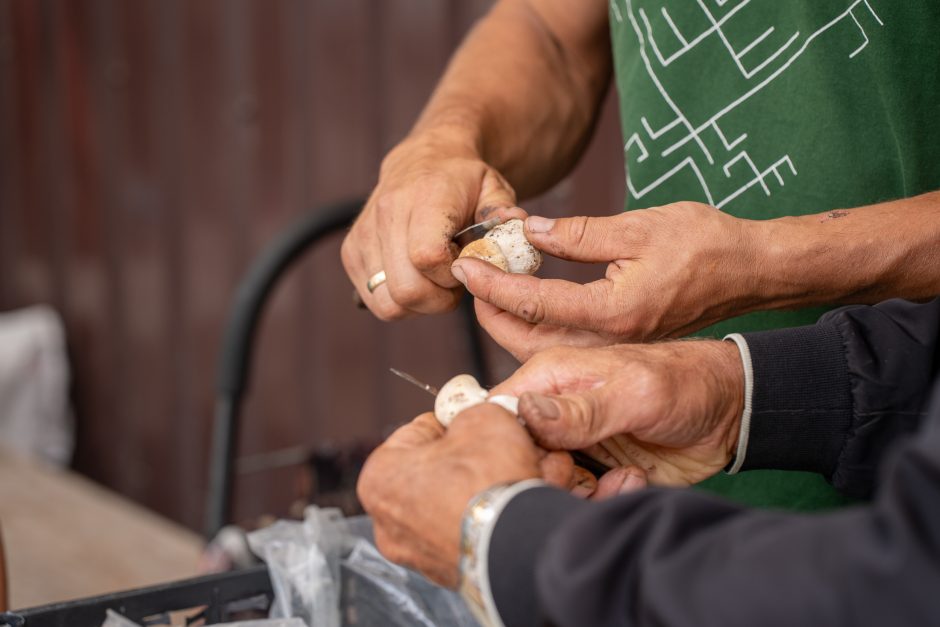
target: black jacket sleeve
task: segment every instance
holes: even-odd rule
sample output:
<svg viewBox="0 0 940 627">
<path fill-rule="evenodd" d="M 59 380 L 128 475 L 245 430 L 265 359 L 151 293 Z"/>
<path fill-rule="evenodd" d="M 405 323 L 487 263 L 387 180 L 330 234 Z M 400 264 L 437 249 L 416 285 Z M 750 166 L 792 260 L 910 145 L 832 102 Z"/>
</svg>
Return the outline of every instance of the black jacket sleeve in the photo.
<svg viewBox="0 0 940 627">
<path fill-rule="evenodd" d="M 859 306 L 838 309 L 824 315 L 814 326 L 744 334 L 752 359 L 754 382 L 750 435 L 742 470 L 761 469 L 803 470 L 821 473 L 839 490 L 854 497 L 870 497 L 876 472 L 886 450 L 899 436 L 913 432 L 924 416 L 926 397 L 940 365 L 940 299 L 921 305 L 895 299 L 873 307 Z"/>
<path fill-rule="evenodd" d="M 548 487 L 531 490 L 516 496 L 501 513 L 493 532 L 488 558 L 490 582 L 496 604 L 507 627 L 527 625 L 598 625 L 719 626 L 940 624 L 940 386 L 928 412 L 920 406 L 929 388 L 927 380 L 937 369 L 938 302 L 918 306 L 897 302 L 873 308 L 847 308 L 829 314 L 815 327 L 790 331 L 790 345 L 758 333 L 749 336 L 757 386 L 763 369 L 777 377 L 804 377 L 800 386 L 755 388 L 755 416 L 767 421 L 775 414 L 792 425 L 788 432 L 827 443 L 810 445 L 796 441 L 803 465 L 829 474 L 837 485 L 862 486 L 877 472 L 879 479 L 876 499 L 870 504 L 823 515 L 803 515 L 750 510 L 708 495 L 686 490 L 652 489 L 598 503 L 585 502 Z M 788 357 L 772 355 L 789 346 Z"/>
</svg>

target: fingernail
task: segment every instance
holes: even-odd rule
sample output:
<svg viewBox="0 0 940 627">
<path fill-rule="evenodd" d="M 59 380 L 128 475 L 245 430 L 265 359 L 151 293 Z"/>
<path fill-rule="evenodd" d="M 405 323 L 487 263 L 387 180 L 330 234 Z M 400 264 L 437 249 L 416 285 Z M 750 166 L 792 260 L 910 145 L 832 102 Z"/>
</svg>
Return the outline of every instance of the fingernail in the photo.
<svg viewBox="0 0 940 627">
<path fill-rule="evenodd" d="M 589 497 L 594 491 L 594 490 L 589 487 L 580 484 L 570 489 L 570 494 L 578 498 L 585 499 Z"/>
<path fill-rule="evenodd" d="M 534 410 L 535 416 L 538 420 L 547 421 L 554 421 L 559 419 L 560 415 L 559 409 L 556 403 L 548 398 L 538 394 L 531 393 L 527 395 L 532 410 Z"/>
<path fill-rule="evenodd" d="M 467 280 L 464 270 L 455 262 L 451 267 L 451 271 L 453 276 L 459 281 L 466 286 Z"/>
<path fill-rule="evenodd" d="M 619 491 L 620 494 L 625 494 L 634 492 L 645 487 L 647 482 L 641 477 L 635 474 L 629 474 L 624 481 Z"/>
<path fill-rule="evenodd" d="M 556 220 L 537 216 L 531 216 L 526 219 L 525 225 L 527 230 L 532 233 L 548 233 L 553 227 Z"/>
</svg>

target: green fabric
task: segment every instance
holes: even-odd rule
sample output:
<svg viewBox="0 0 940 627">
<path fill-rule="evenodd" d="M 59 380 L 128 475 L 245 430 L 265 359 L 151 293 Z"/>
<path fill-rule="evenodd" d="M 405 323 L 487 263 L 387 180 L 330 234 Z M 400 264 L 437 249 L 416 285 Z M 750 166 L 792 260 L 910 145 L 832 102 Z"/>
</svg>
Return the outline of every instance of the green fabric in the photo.
<svg viewBox="0 0 940 627">
<path fill-rule="evenodd" d="M 940 188 L 940 2 L 924 0 L 610 0 L 610 23 L 623 132 L 628 189 L 627 210 L 686 200 L 706 202 L 738 217 L 757 219 L 821 212 L 910 196 Z M 846 502 L 819 475 L 760 471 L 712 478 L 702 486 L 753 505 L 813 510 Z M 783 312 L 763 312 L 726 321 L 702 332 L 715 335 L 813 323 L 824 309 Z"/>
</svg>

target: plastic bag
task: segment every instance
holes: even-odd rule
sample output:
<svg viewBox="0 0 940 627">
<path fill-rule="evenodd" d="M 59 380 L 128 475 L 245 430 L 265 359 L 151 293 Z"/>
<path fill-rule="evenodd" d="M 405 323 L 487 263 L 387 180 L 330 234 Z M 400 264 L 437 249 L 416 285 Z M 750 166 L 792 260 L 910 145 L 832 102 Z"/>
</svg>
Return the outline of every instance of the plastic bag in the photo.
<svg viewBox="0 0 940 627">
<path fill-rule="evenodd" d="M 106 618 L 101 627 L 140 627 L 139 624 L 110 609 L 106 609 Z"/>
<path fill-rule="evenodd" d="M 227 623 L 216 623 L 208 627 L 307 627 L 300 618 L 286 618 L 274 619 L 270 618 L 268 619 L 253 620 Z"/>
<path fill-rule="evenodd" d="M 275 595 L 270 614 L 271 618 L 301 617 L 309 626 L 326 627 L 340 627 L 339 595 L 340 575 L 340 555 L 345 550 L 344 542 L 349 536 L 341 513 L 334 509 L 317 510 L 306 516 L 304 523 L 279 521 L 248 536 L 249 544 L 254 552 L 267 563 Z"/>
<path fill-rule="evenodd" d="M 215 623 L 208 627 L 307 627 L 300 618 L 273 619 L 252 620 L 238 622 L 220 623 Z M 106 619 L 101 627 L 141 627 L 139 624 L 110 609 L 106 610 Z"/>
<path fill-rule="evenodd" d="M 69 374 L 64 327 L 58 314 L 49 306 L 39 305 L 16 311 L 0 313 L 0 440 L 9 448 L 60 466 L 66 466 L 71 458 L 74 443 L 74 430 L 69 400 Z"/>
<path fill-rule="evenodd" d="M 309 627 L 436 626 L 477 627 L 477 623 L 459 595 L 432 583 L 419 574 L 387 561 L 377 550 L 372 541 L 371 521 L 365 517 L 344 519 L 337 510 L 311 507 L 306 510 L 304 523 L 283 521 L 249 535 L 250 546 L 268 565 L 275 595 L 270 617 L 300 616 Z"/>
</svg>

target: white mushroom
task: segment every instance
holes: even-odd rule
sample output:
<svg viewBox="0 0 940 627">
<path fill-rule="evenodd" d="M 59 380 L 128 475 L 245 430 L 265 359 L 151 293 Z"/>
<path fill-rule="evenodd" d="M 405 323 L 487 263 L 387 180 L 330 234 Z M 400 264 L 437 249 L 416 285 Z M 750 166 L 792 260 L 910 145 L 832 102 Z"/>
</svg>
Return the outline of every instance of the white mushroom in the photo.
<svg viewBox="0 0 940 627">
<path fill-rule="evenodd" d="M 489 395 L 488 391 L 481 386 L 474 377 L 468 374 L 462 374 L 454 377 L 442 386 L 435 400 L 434 411 L 435 416 L 444 427 L 448 427 L 457 414 L 468 408 L 484 402 L 491 402 L 500 406 L 516 415 L 518 406 L 518 398 L 507 395 Z"/>
<path fill-rule="evenodd" d="M 487 402 L 496 404 L 502 407 L 514 415 L 518 415 L 518 407 L 519 401 L 518 397 L 507 395 L 489 395 L 486 400 Z"/>
<path fill-rule="evenodd" d="M 483 402 L 487 399 L 488 393 L 477 381 L 474 377 L 468 374 L 461 374 L 450 379 L 440 390 L 435 400 L 434 410 L 435 416 L 444 427 L 448 427 L 456 415 L 465 409 Z"/>
<path fill-rule="evenodd" d="M 535 274 L 542 262 L 542 255 L 525 237 L 522 220 L 512 219 L 491 229 L 482 239 L 472 242 L 460 252 L 460 257 L 469 256 L 481 259 L 511 273 L 526 274 Z"/>
<path fill-rule="evenodd" d="M 480 259 L 496 266 L 505 272 L 509 272 L 508 260 L 502 251 L 496 243 L 484 237 L 468 244 L 461 252 L 459 256 L 464 257 L 466 256 Z"/>
</svg>

